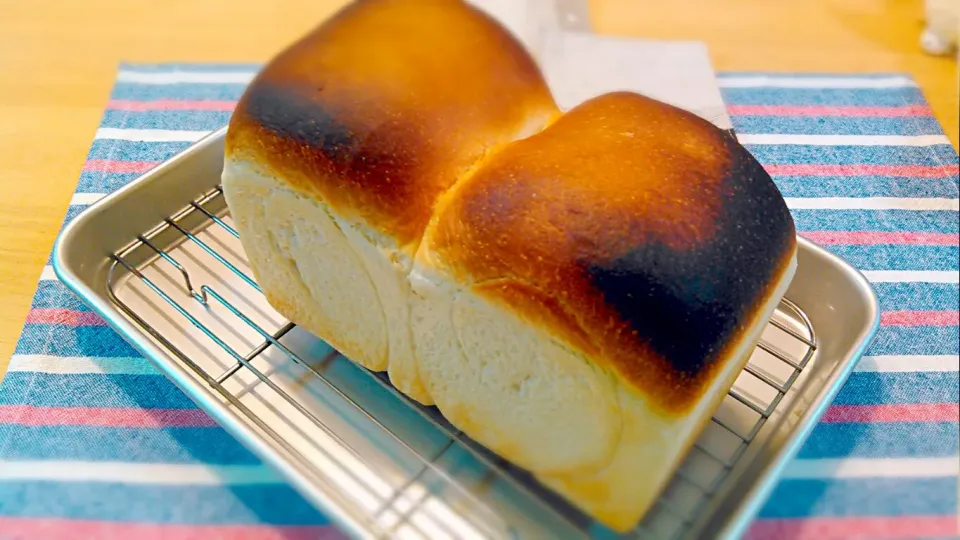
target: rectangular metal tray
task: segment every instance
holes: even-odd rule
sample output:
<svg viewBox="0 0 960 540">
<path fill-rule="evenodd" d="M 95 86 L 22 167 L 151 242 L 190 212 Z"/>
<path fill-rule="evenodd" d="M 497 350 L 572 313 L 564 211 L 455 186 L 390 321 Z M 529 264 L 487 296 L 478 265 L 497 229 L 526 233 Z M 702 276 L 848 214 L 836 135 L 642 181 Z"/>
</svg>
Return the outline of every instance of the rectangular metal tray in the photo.
<svg viewBox="0 0 960 540">
<path fill-rule="evenodd" d="M 55 246 L 54 267 L 58 277 L 129 342 L 238 439 L 275 468 L 309 500 L 321 508 L 347 532 L 362 538 L 618 538 L 615 534 L 588 519 L 519 470 L 464 437 L 433 409 L 420 407 L 396 392 L 383 377 L 356 366 L 314 337 L 288 323 L 267 304 L 252 279 L 219 189 L 225 130 L 219 130 L 86 210 L 65 228 Z M 867 279 L 845 262 L 801 237 L 798 272 L 750 362 L 658 502 L 629 538 L 729 538 L 743 534 L 783 470 L 851 371 L 880 324 L 877 301 Z"/>
</svg>

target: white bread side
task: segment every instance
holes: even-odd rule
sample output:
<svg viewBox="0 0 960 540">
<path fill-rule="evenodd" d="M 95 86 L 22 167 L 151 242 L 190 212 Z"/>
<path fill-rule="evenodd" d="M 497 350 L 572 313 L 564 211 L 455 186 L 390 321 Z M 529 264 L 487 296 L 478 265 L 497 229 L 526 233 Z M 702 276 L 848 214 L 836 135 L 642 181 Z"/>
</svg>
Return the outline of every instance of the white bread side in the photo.
<svg viewBox="0 0 960 540">
<path fill-rule="evenodd" d="M 509 32 L 479 10 L 459 0 L 362 0 L 353 2 L 272 59 L 255 78 L 237 104 L 227 132 L 223 187 L 252 264 L 270 301 L 290 319 L 328 341 L 351 359 L 373 370 L 387 371 L 396 388 L 424 405 L 433 403 L 418 380 L 407 320 L 409 288 L 406 277 L 437 197 L 473 168 L 486 153 L 539 130 L 559 112 L 534 61 Z"/>
<path fill-rule="evenodd" d="M 413 293 L 410 321 L 421 380 L 444 416 L 479 443 L 524 468 L 598 520 L 619 531 L 629 530 L 647 511 L 748 360 L 756 342 L 796 271 L 796 238 L 791 216 L 778 190 L 758 162 L 731 137 L 699 117 L 632 93 L 611 93 L 583 102 L 536 135 L 516 142 L 486 160 L 473 175 L 458 182 L 440 199 L 418 250 L 410 277 Z"/>
<path fill-rule="evenodd" d="M 257 281 L 278 310 L 368 369 L 387 372 L 396 386 L 410 398 L 437 405 L 449 422 L 506 459 L 533 472 L 539 480 L 600 521 L 619 531 L 633 527 L 656 497 L 751 354 L 758 338 L 797 268 L 795 255 L 735 348 L 719 363 L 723 366 L 694 407 L 679 417 L 651 414 L 652 404 L 612 371 L 567 345 L 566 339 L 510 307 L 481 296 L 432 264 L 425 244 L 415 264 L 369 240 L 373 233 L 334 215 L 321 201 L 294 191 L 282 180 L 244 161 L 227 160 L 223 176 L 224 193 Z M 386 353 L 398 350 L 396 343 L 410 351 L 405 358 Z"/>
<path fill-rule="evenodd" d="M 623 413 L 619 402 L 615 375 L 593 363 L 509 308 L 493 304 L 471 292 L 470 286 L 457 283 L 448 275 L 436 272 L 420 258 L 411 276 L 413 294 L 411 321 L 420 376 L 444 417 L 479 442 L 517 465 L 535 472 L 594 473 L 609 463 L 618 446 Z"/>
<path fill-rule="evenodd" d="M 762 332 L 795 273 L 797 258 L 793 258 L 764 306 L 755 315 L 746 333 L 729 355 L 720 361 L 722 368 L 703 393 L 704 398 L 681 417 L 652 413 L 656 405 L 612 374 L 563 344 L 564 340 L 510 308 L 477 296 L 468 287 L 454 282 L 418 261 L 410 278 L 413 285 L 412 322 L 421 379 L 446 419 L 492 450 L 533 473 L 538 480 L 613 529 L 623 531 L 633 527 L 658 496 L 752 354 Z"/>
<path fill-rule="evenodd" d="M 255 277 L 271 304 L 306 330 L 323 337 L 336 349 L 352 360 L 373 371 L 387 371 L 392 383 L 407 396 L 424 404 L 433 404 L 418 376 L 408 324 L 409 284 L 406 277 L 413 262 L 384 235 L 379 235 L 360 224 L 347 221 L 321 200 L 293 190 L 286 181 L 249 162 L 227 158 L 222 175 L 224 195 Z"/>
</svg>

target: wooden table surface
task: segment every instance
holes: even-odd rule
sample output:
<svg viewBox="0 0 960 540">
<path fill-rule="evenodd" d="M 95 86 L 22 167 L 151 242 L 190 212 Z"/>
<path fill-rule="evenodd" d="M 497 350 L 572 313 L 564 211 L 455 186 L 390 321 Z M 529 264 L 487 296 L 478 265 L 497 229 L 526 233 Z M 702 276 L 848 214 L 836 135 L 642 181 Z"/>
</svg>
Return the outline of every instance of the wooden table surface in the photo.
<svg viewBox="0 0 960 540">
<path fill-rule="evenodd" d="M 14 349 L 39 276 L 58 231 L 109 94 L 118 62 L 201 61 L 261 62 L 344 4 L 342 0 L 171 0 L 162 3 L 121 0 L 88 0 L 81 2 L 0 0 L 0 151 L 0 375 Z M 784 3 L 765 0 L 590 0 L 589 5 L 593 29 L 599 33 L 657 38 L 696 39 L 707 43 L 717 70 L 767 70 L 841 72 L 901 71 L 915 76 L 955 147 L 958 143 L 957 65 L 953 60 L 924 56 L 917 43 L 922 24 L 922 0 L 793 0 Z"/>
</svg>

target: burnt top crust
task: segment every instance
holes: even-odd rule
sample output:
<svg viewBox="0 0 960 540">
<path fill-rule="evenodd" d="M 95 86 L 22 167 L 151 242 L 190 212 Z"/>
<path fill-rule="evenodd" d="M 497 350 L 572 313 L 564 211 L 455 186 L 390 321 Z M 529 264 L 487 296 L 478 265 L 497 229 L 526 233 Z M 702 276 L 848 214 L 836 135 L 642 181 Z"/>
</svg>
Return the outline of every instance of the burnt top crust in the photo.
<svg viewBox="0 0 960 540">
<path fill-rule="evenodd" d="M 318 195 L 342 215 L 351 216 L 394 238 L 401 246 L 417 244 L 430 217 L 435 200 L 484 155 L 513 140 L 541 130 L 558 112 L 541 74 L 528 53 L 504 28 L 481 12 L 459 0 L 360 0 L 351 4 L 272 60 L 259 74 L 242 97 L 227 129 L 226 154 L 263 166 L 302 192 Z"/>
<path fill-rule="evenodd" d="M 778 189 L 756 160 L 727 133 L 692 114 L 636 94 L 620 92 L 595 98 L 568 112 L 541 133 L 515 143 L 489 159 L 474 175 L 458 184 L 440 209 L 427 245 L 432 261 L 485 296 L 510 305 L 517 314 L 549 327 L 560 338 L 595 361 L 604 362 L 665 410 L 681 413 L 696 402 L 731 348 L 736 346 L 788 266 L 797 247 L 793 222 Z"/>
<path fill-rule="evenodd" d="M 460 0 L 357 0 L 272 60 L 249 86 L 231 119 L 226 142 L 227 157 L 263 168 L 302 193 L 321 198 L 340 215 L 361 221 L 413 254 L 424 237 L 426 255 L 439 270 L 550 331 L 569 346 L 614 371 L 663 411 L 679 413 L 692 407 L 753 322 L 797 250 L 794 225 L 780 193 L 755 159 L 728 134 L 693 114 L 629 92 L 612 93 L 592 99 L 561 116 L 534 61 L 503 27 Z"/>
</svg>

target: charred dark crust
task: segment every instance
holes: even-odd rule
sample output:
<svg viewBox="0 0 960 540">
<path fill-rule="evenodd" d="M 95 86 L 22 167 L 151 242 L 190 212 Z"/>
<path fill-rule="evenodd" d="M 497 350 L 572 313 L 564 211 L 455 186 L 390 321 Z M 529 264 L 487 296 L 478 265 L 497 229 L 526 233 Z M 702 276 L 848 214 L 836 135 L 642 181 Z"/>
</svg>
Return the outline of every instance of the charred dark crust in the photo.
<svg viewBox="0 0 960 540">
<path fill-rule="evenodd" d="M 245 115 L 248 121 L 279 138 L 318 152 L 333 165 L 347 166 L 356 154 L 361 142 L 351 129 L 339 121 L 335 112 L 327 110 L 319 100 L 311 99 L 291 89 L 264 81 L 256 81 L 246 92 L 239 113 Z"/>
<path fill-rule="evenodd" d="M 368 128 L 323 98 L 323 90 L 276 83 L 268 80 L 257 80 L 249 87 L 235 113 L 227 143 L 231 145 L 231 135 L 253 136 L 262 149 L 258 158 L 269 161 L 278 171 L 292 169 L 304 178 L 301 188 L 311 192 L 320 186 L 313 185 L 321 180 L 325 185 L 320 190 L 327 202 L 342 208 L 350 208 L 360 216 L 384 223 L 392 219 L 377 218 L 375 212 L 391 209 L 392 218 L 398 225 L 392 232 L 403 242 L 417 239 L 427 216 L 423 214 L 423 200 L 430 198 L 437 187 L 416 182 L 424 173 L 423 163 L 430 159 L 432 150 L 416 131 L 400 117 L 390 118 Z"/>
<path fill-rule="evenodd" d="M 342 182 L 355 184 L 367 190 L 371 190 L 385 198 L 407 195 L 424 161 L 429 158 L 430 148 L 401 118 L 385 120 L 370 128 L 357 128 L 347 119 L 341 119 L 338 110 L 322 99 L 322 90 L 312 90 L 317 96 L 308 96 L 307 91 L 263 81 L 251 87 L 244 98 L 242 114 L 258 129 L 269 134 L 283 147 L 300 150 L 298 167 L 310 166 L 310 173 L 327 173 Z"/>
<path fill-rule="evenodd" d="M 715 365 L 724 358 L 731 344 L 736 344 L 770 294 L 795 246 L 795 230 L 789 211 L 775 185 L 756 159 L 731 138 L 726 146 L 731 156 L 731 165 L 721 184 L 725 202 L 720 208 L 715 236 L 702 247 L 676 250 L 658 242 L 645 241 L 630 252 L 611 261 L 592 261 L 584 265 L 587 276 L 603 298 L 605 304 L 615 310 L 642 344 L 665 362 L 670 371 L 667 378 L 684 382 L 674 388 L 677 393 L 697 395 L 709 379 Z M 668 402 L 684 402 L 686 396 L 674 395 Z"/>
<path fill-rule="evenodd" d="M 492 146 L 507 142 L 519 130 L 542 117 L 542 123 L 557 110 L 535 62 L 502 26 L 481 11 L 462 2 L 369 0 L 351 4 L 275 57 L 244 92 L 229 125 L 226 143 L 228 156 L 256 161 L 298 190 L 319 196 L 333 209 L 396 239 L 406 249 L 415 249 L 430 218 L 435 201 Z M 446 28 L 463 26 L 464 32 L 450 36 Z"/>
</svg>

